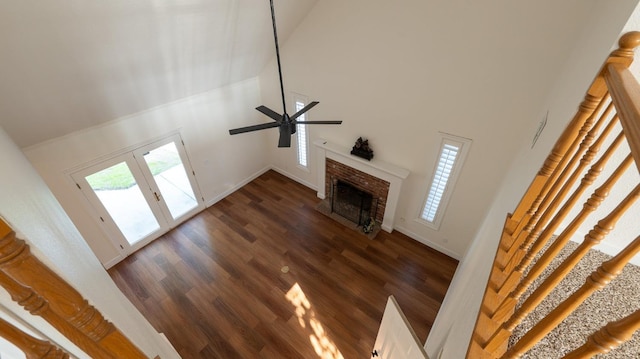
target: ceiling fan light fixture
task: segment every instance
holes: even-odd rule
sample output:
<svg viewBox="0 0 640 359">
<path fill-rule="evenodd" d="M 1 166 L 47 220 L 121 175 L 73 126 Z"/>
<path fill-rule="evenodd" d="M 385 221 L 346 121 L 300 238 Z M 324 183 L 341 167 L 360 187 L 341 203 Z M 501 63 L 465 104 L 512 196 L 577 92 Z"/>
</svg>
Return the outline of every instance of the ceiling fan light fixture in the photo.
<svg viewBox="0 0 640 359">
<path fill-rule="evenodd" d="M 286 106 L 282 72 L 282 68 L 280 59 L 279 48 L 273 0 L 270 0 L 271 15 L 276 53 L 281 96 L 283 109 L 283 113 L 280 114 L 263 105 L 256 107 L 257 110 L 272 119 L 274 122 L 260 124 L 228 130 L 231 135 L 278 127 L 279 129 L 279 136 L 278 147 L 291 147 L 291 137 L 296 131 L 297 119 L 320 102 L 314 101 L 310 103 L 290 117 L 286 111 Z M 341 124 L 343 121 L 299 121 L 305 125 L 328 124 Z"/>
</svg>

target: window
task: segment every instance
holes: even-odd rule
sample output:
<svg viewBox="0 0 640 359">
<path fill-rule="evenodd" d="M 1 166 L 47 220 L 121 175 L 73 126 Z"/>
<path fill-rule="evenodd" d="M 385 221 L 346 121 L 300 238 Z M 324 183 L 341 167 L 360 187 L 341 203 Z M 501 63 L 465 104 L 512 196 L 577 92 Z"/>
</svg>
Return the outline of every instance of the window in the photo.
<svg viewBox="0 0 640 359">
<path fill-rule="evenodd" d="M 420 214 L 420 219 L 426 222 L 427 225 L 435 229 L 439 229 L 440 224 L 454 186 L 472 140 L 447 134 L 441 133 L 441 138 L 440 149 L 437 162 L 433 172 L 429 190 L 427 194 L 424 206 Z"/>
<path fill-rule="evenodd" d="M 298 166 L 304 169 L 308 169 L 308 135 L 306 125 L 298 124 L 296 127 L 297 157 L 297 162 Z M 307 103 L 306 97 L 300 95 L 294 94 L 295 113 L 305 107 Z M 306 113 L 297 118 L 297 121 L 304 122 L 306 118 L 307 113 Z"/>
</svg>

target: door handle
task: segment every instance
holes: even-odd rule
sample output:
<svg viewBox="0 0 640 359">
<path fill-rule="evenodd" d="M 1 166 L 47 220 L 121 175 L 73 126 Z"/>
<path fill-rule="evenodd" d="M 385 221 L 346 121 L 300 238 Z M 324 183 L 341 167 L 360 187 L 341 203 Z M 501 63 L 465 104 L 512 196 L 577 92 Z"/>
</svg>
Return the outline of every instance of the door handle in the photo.
<svg viewBox="0 0 640 359">
<path fill-rule="evenodd" d="M 160 202 L 158 201 L 160 201 L 160 197 L 157 192 L 153 192 L 156 199 L 156 201 Z"/>
<path fill-rule="evenodd" d="M 377 351 L 378 350 L 374 350 L 372 353 L 372 357 L 378 357 L 379 355 Z"/>
</svg>

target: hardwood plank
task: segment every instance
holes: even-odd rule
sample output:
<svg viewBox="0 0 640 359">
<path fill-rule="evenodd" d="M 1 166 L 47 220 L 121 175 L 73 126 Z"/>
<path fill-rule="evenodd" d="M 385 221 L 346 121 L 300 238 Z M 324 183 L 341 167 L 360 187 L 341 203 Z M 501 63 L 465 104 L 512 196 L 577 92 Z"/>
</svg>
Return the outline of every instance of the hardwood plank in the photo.
<svg viewBox="0 0 640 359">
<path fill-rule="evenodd" d="M 273 171 L 269 171 L 242 188 L 140 250 L 108 271 L 114 281 L 156 328 L 165 335 L 184 358 L 309 358 L 332 357 L 338 350 L 344 358 L 366 357 L 371 351 L 387 298 L 391 293 L 397 298 L 420 340 L 425 341 L 458 262 L 399 233 L 381 233 L 373 241 L 314 210 L 318 200 L 313 191 Z M 284 265 L 289 267 L 287 274 L 280 271 Z"/>
</svg>

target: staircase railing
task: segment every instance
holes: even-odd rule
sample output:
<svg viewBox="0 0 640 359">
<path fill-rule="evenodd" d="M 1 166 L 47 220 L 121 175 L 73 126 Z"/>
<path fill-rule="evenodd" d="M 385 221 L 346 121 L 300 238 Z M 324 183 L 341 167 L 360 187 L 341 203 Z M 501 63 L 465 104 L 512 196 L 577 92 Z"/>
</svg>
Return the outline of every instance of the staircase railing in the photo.
<svg viewBox="0 0 640 359">
<path fill-rule="evenodd" d="M 92 358 L 147 358 L 141 351 L 79 293 L 75 289 L 32 254 L 25 241 L 17 238 L 14 232 L 4 221 L 0 220 L 0 285 L 10 294 L 11 298 L 32 314 L 40 316 Z M 0 322 L 0 334 L 22 349 L 28 358 L 47 357 L 65 357 L 66 354 L 48 342 L 34 338 L 4 322 Z"/>
<path fill-rule="evenodd" d="M 640 237 L 636 238 L 617 255 L 600 265 L 571 296 L 556 307 L 518 340 L 509 344 L 514 329 L 539 305 L 586 254 L 591 248 L 605 239 L 623 215 L 639 215 L 625 212 L 640 198 L 640 184 L 635 184 L 607 215 L 597 221 L 575 250 L 524 299 L 524 294 L 583 225 L 608 197 L 627 171 L 640 171 L 640 85 L 628 69 L 633 59 L 633 51 L 640 43 L 640 32 L 631 32 L 621 37 L 618 49 L 612 52 L 590 87 L 577 112 L 560 137 L 514 211 L 507 217 L 466 358 L 517 358 L 523 355 L 542 339 L 594 292 L 607 285 L 640 250 Z M 585 343 L 566 356 L 566 358 L 586 358 L 609 351 L 630 338 L 640 326 L 640 309 L 632 314 L 611 322 L 592 335 L 584 333 Z M 585 203 L 581 203 L 582 196 L 594 187 L 596 180 L 603 172 L 606 166 L 616 168 L 592 193 Z M 617 164 L 611 164 L 625 141 L 631 152 Z M 577 212 L 572 219 L 567 216 Z"/>
</svg>

